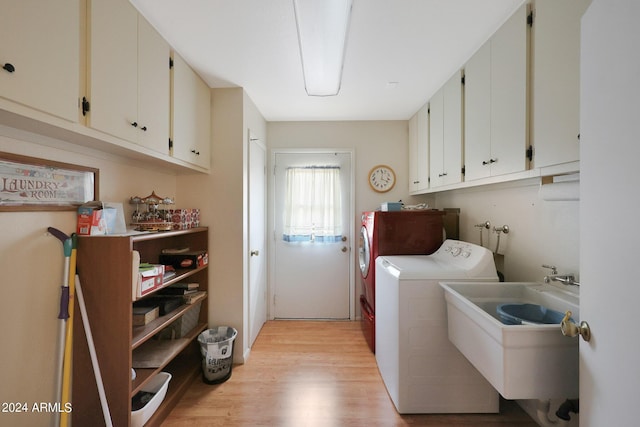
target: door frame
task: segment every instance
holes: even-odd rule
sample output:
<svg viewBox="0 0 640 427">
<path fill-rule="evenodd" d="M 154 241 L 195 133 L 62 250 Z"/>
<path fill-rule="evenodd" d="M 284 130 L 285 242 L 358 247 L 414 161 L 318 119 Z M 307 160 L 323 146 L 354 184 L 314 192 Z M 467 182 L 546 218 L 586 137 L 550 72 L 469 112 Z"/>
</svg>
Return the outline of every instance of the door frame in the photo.
<svg viewBox="0 0 640 427">
<path fill-rule="evenodd" d="M 277 154 L 313 154 L 342 153 L 350 155 L 350 192 L 348 205 L 350 222 L 349 220 L 348 229 L 344 234 L 348 236 L 350 257 L 349 268 L 349 320 L 356 320 L 355 277 L 355 266 L 354 253 L 357 259 L 357 250 L 355 236 L 356 229 L 354 225 L 355 211 L 355 150 L 343 148 L 276 148 L 270 150 L 269 156 L 268 191 L 268 226 L 267 233 L 269 237 L 267 243 L 269 260 L 268 294 L 267 315 L 268 319 L 273 320 L 275 311 L 274 303 L 275 285 L 275 208 L 275 158 Z"/>
</svg>

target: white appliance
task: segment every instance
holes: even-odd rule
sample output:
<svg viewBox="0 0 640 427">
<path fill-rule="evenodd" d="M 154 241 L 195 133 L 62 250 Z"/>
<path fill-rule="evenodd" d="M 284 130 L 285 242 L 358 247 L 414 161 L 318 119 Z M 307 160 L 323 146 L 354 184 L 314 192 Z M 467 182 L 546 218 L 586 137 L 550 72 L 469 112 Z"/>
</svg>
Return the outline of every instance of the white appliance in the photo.
<svg viewBox="0 0 640 427">
<path fill-rule="evenodd" d="M 440 281 L 498 281 L 493 254 L 484 247 L 455 240 L 446 240 L 436 252 L 430 255 L 388 256 L 379 256 L 376 260 L 376 361 L 387 391 L 400 414 L 418 413 L 499 413 L 499 397 L 497 392 L 448 339 L 446 304 Z"/>
</svg>

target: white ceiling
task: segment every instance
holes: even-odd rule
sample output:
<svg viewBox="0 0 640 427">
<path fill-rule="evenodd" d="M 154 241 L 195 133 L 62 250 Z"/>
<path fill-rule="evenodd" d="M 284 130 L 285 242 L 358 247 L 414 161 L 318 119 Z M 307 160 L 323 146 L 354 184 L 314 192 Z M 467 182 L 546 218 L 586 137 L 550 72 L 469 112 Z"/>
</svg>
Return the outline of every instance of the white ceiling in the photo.
<svg viewBox="0 0 640 427">
<path fill-rule="evenodd" d="M 334 97 L 308 97 L 305 92 L 293 8 L 293 0 L 130 0 L 135 6 L 212 88 L 229 87 L 243 87 L 267 121 L 333 120 L 405 120 L 410 118 L 431 96 L 489 37 L 524 0 L 354 0 L 340 94 Z"/>
</svg>

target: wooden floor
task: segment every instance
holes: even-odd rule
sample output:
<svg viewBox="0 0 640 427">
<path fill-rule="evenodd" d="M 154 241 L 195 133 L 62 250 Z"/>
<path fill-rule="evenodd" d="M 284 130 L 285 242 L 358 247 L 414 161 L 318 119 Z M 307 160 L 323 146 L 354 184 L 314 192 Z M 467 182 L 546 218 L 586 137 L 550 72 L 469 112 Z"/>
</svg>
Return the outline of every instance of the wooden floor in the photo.
<svg viewBox="0 0 640 427">
<path fill-rule="evenodd" d="M 330 427 L 335 426 L 479 426 L 483 427 L 538 426 L 515 402 L 501 401 L 501 414 L 419 415 L 399 415 L 390 399 L 377 369 L 375 358 L 366 345 L 358 322 L 269 321 L 265 324 L 252 350 L 247 364 L 234 366 L 231 378 L 223 384 L 208 385 L 197 379 L 163 424 L 163 427 L 236 426 Z"/>
</svg>

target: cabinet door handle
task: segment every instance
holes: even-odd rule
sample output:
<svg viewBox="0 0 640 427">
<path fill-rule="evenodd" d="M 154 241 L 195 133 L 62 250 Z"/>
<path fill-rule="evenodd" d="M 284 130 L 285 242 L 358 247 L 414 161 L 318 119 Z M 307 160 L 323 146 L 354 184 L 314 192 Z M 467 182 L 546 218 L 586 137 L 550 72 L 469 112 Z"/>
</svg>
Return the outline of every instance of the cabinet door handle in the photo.
<svg viewBox="0 0 640 427">
<path fill-rule="evenodd" d="M 488 165 L 496 162 L 499 160 L 496 158 L 492 158 L 488 161 L 483 161 L 482 164 L 484 165 Z"/>
<path fill-rule="evenodd" d="M 132 126 L 136 128 L 138 127 L 138 123 L 136 122 L 132 122 L 131 125 Z"/>
<path fill-rule="evenodd" d="M 142 126 L 144 127 L 141 127 L 141 130 L 146 132 L 147 131 L 147 127 L 146 126 Z"/>
<path fill-rule="evenodd" d="M 10 63 L 6 63 L 1 67 L 5 70 L 10 73 L 13 73 L 15 71 L 15 67 Z"/>
<path fill-rule="evenodd" d="M 200 155 L 199 151 L 197 151 L 194 149 L 193 149 L 190 151 L 196 155 Z"/>
<path fill-rule="evenodd" d="M 437 176 L 442 177 L 447 175 L 447 173 L 445 172 L 442 173 Z"/>
</svg>

